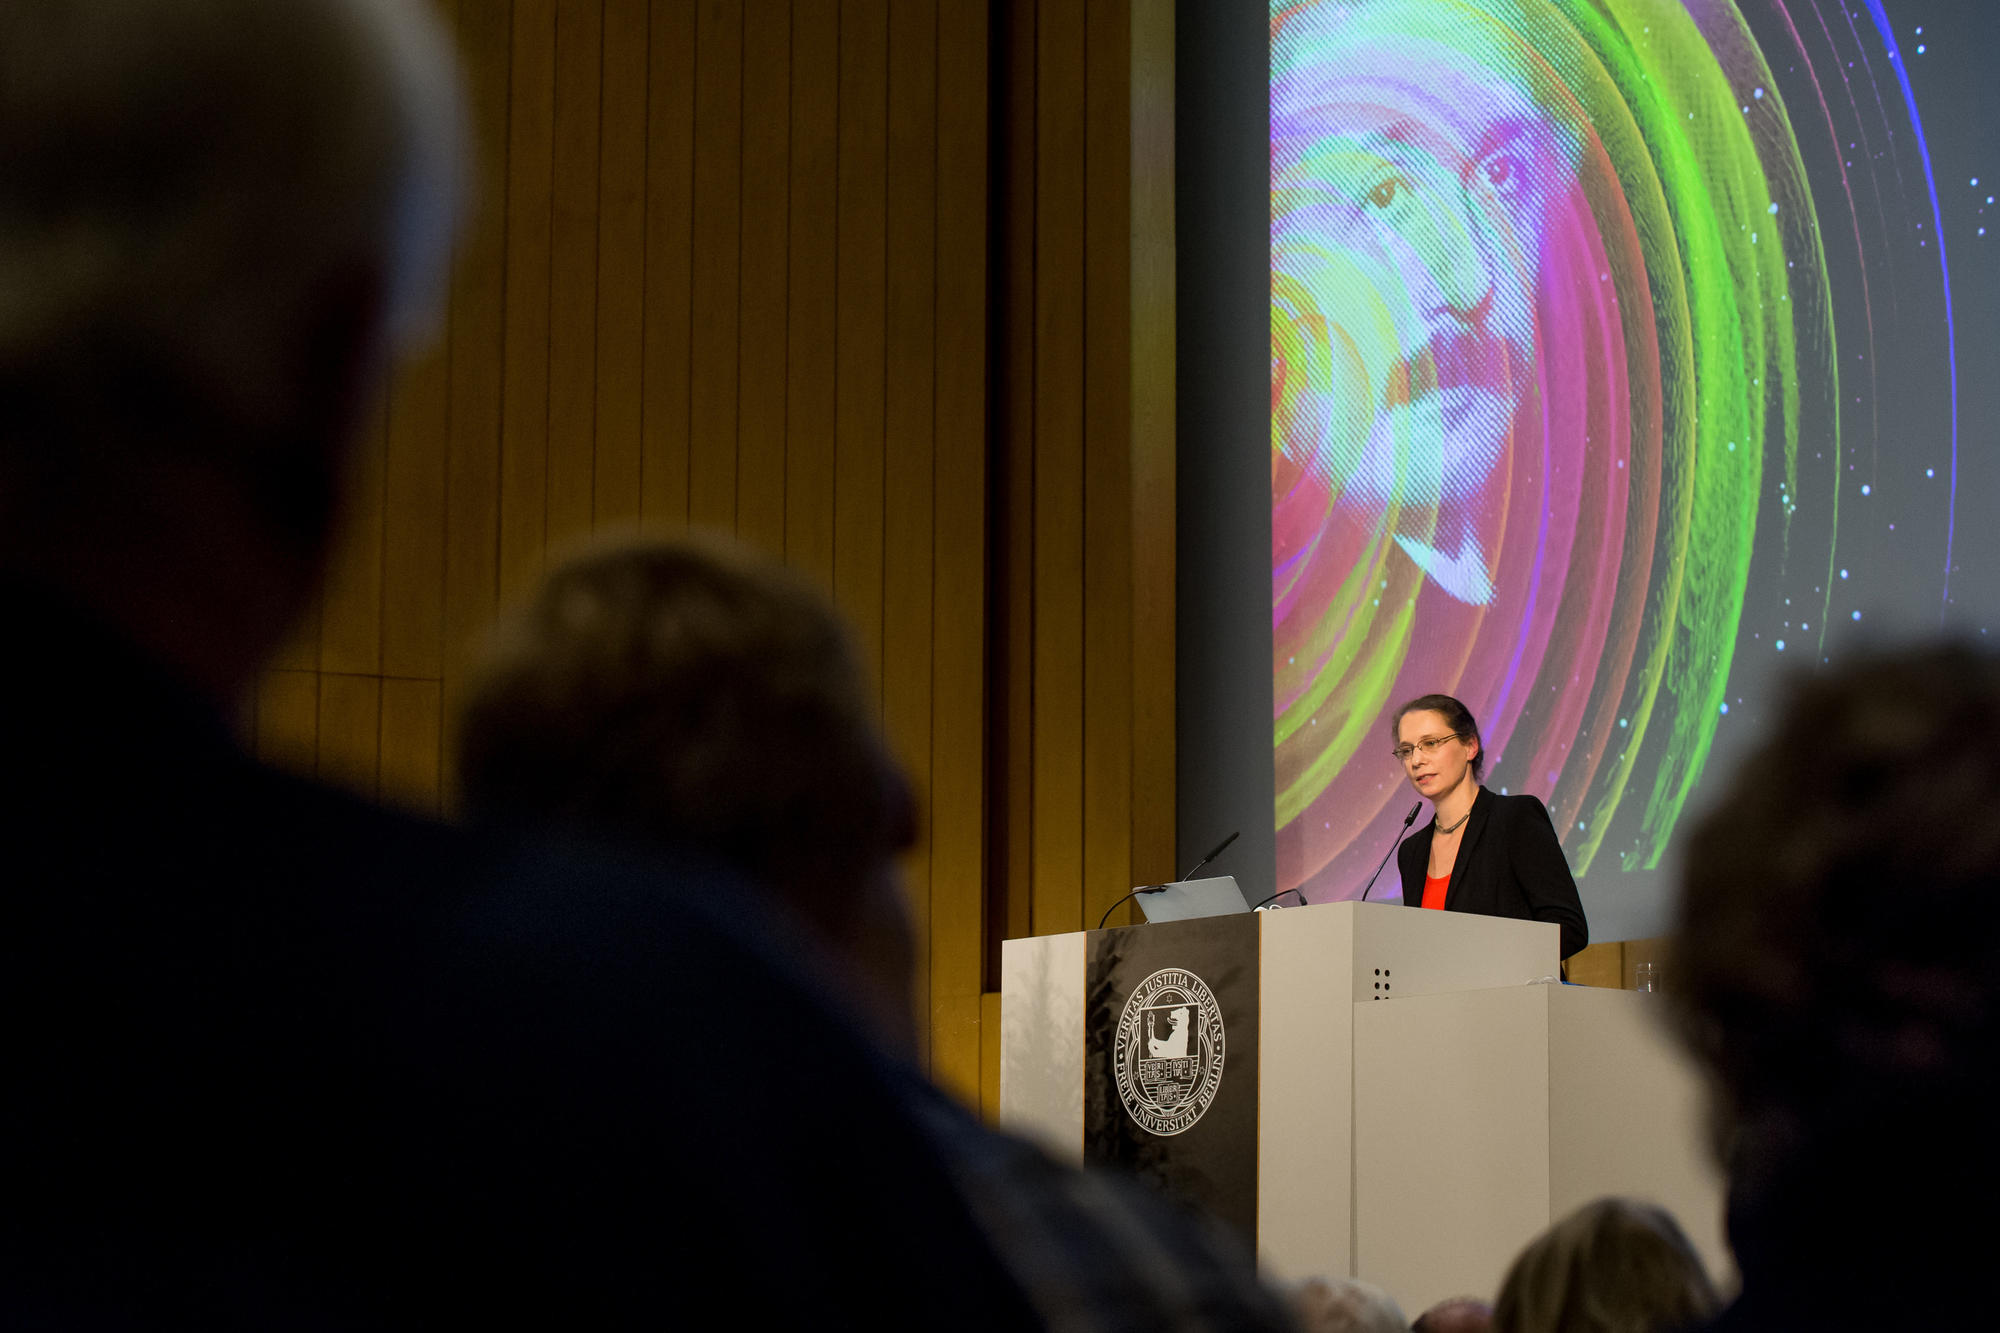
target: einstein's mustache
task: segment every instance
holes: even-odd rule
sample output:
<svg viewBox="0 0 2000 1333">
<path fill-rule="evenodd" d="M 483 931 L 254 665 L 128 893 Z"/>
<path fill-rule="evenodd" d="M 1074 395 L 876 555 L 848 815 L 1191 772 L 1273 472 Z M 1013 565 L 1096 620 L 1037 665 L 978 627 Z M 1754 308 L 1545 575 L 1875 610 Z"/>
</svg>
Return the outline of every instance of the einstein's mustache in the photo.
<svg viewBox="0 0 2000 1333">
<path fill-rule="evenodd" d="M 1464 329 L 1441 331 L 1407 355 L 1391 363 L 1379 407 L 1385 411 L 1408 406 L 1430 394 L 1456 388 L 1473 388 L 1512 398 L 1530 370 L 1530 352 L 1511 338 Z"/>
</svg>

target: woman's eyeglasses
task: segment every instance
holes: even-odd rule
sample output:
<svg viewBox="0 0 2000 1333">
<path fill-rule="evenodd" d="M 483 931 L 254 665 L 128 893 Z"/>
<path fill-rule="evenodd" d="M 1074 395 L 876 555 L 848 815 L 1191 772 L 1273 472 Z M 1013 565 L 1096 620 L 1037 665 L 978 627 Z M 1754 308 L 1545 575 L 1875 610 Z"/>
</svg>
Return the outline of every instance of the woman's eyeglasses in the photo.
<svg viewBox="0 0 2000 1333">
<path fill-rule="evenodd" d="M 1392 756 L 1400 763 L 1406 764 L 1415 756 L 1419 754 L 1428 757 L 1435 754 L 1441 746 L 1452 740 L 1463 739 L 1458 733 L 1423 739 L 1413 744 L 1398 745 L 1391 752 Z"/>
</svg>

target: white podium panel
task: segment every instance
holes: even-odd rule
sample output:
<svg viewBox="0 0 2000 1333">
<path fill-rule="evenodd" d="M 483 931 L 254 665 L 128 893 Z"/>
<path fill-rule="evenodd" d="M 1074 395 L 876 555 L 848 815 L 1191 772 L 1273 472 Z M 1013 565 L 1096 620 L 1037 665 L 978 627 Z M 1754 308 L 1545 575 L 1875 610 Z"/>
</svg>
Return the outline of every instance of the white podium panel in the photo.
<svg viewBox="0 0 2000 1333">
<path fill-rule="evenodd" d="M 1231 1183 L 1219 1204 L 1253 1235 L 1263 1266 L 1276 1277 L 1347 1273 L 1382 1284 L 1413 1312 L 1452 1294 L 1491 1296 L 1513 1255 L 1554 1218 L 1603 1193 L 1649 1198 L 1674 1212 L 1718 1278 L 1728 1279 L 1720 1181 L 1703 1148 L 1700 1082 L 1654 1019 L 1656 997 L 1531 982 L 1556 974 L 1560 934 L 1556 925 L 1416 910 L 1397 905 L 1340 903 L 1265 913 L 1252 923 L 1236 917 L 1157 925 L 1004 942 L 1000 1119 L 1004 1124 L 1066 1159 L 1119 1160 L 1167 1190 L 1210 1188 L 1226 1156 Z M 1217 1065 L 1216 1113 L 1158 1137 L 1119 1104 L 1105 1042 L 1139 983 L 1132 973 L 1165 967 L 1205 973 L 1230 1055 Z"/>
<path fill-rule="evenodd" d="M 1446 1297 L 1469 1294 L 1491 1299 L 1515 1254 L 1554 1220 L 1586 1201 L 1612 1193 L 1659 1202 L 1677 1217 L 1713 1274 L 1727 1284 L 1731 1271 L 1723 1230 L 1723 1184 L 1701 1141 L 1702 1103 L 1698 1079 L 1658 1021 L 1656 997 L 1582 987 L 1532 986 L 1418 997 L 1356 1008 L 1354 1028 L 1354 1207 L 1365 1223 L 1356 1230 L 1354 1275 L 1387 1288 L 1407 1309 L 1420 1310 Z"/>
<path fill-rule="evenodd" d="M 1274 1274 L 1292 1278 L 1354 1271 L 1353 1136 L 1354 1081 L 1352 1003 L 1475 988 L 1519 985 L 1556 971 L 1560 939 L 1557 925 L 1408 909 L 1400 905 L 1339 903 L 1265 913 L 1260 927 L 1261 1041 L 1256 1247 L 1262 1262 Z"/>
<path fill-rule="evenodd" d="M 1002 974 L 1001 1125 L 1033 1141 L 1060 1160 L 1080 1163 L 1083 1151 L 1084 1103 L 1086 932 L 1003 941 Z"/>
<path fill-rule="evenodd" d="M 1560 940 L 1554 924 L 1415 910 L 1392 904 L 1337 903 L 1267 912 L 1258 918 L 1259 1032 L 1256 1240 L 1262 1261 L 1274 1272 L 1289 1276 L 1352 1272 L 1356 1261 L 1353 1200 L 1353 1002 L 1527 983 L 1556 972 Z M 1086 941 L 1090 931 L 1003 942 L 1001 1123 L 1065 1160 L 1080 1160 L 1084 1141 Z"/>
</svg>

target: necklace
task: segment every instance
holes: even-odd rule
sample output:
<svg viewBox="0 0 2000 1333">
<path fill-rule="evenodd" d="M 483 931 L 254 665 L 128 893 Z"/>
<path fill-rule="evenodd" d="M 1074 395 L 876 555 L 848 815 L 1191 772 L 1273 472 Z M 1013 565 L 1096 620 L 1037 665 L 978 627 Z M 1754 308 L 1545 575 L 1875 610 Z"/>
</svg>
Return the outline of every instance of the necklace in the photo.
<svg viewBox="0 0 2000 1333">
<path fill-rule="evenodd" d="M 1447 836 L 1455 832 L 1468 821 L 1472 810 L 1468 809 L 1465 815 L 1449 826 L 1440 826 L 1435 829 L 1435 836 Z"/>
</svg>

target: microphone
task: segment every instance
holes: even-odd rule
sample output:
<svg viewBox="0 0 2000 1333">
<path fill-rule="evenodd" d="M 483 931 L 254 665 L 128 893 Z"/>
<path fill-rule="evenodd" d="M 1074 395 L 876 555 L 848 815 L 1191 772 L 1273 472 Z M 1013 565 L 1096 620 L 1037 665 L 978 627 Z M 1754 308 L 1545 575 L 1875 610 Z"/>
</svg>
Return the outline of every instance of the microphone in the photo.
<svg viewBox="0 0 2000 1333">
<path fill-rule="evenodd" d="M 1220 843 L 1201 859 L 1197 861 L 1195 865 L 1181 876 L 1181 882 L 1192 879 L 1195 872 L 1204 867 L 1215 859 L 1240 836 L 1240 830 L 1231 833 Z"/>
<path fill-rule="evenodd" d="M 1140 895 L 1161 892 L 1172 886 L 1168 884 L 1156 884 L 1136 888 L 1116 900 L 1105 910 L 1096 928 L 1102 930 L 1111 913 L 1118 907 Z M 1240 836 L 1240 830 L 1232 833 L 1196 863 L 1194 867 L 1184 874 L 1179 882 L 1191 879 L 1194 872 L 1209 864 Z"/>
<path fill-rule="evenodd" d="M 1421 801 L 1412 807 L 1387 852 L 1364 888 L 1360 901 L 1367 901 L 1367 895 L 1389 859 L 1400 844 L 1406 832 L 1414 822 L 1421 810 Z"/>
<path fill-rule="evenodd" d="M 1276 892 L 1253 906 L 1252 911 L 1259 911 L 1279 897 L 1287 893 L 1297 893 L 1300 897 L 1302 905 L 1307 905 L 1301 888 L 1293 887 Z"/>
</svg>

